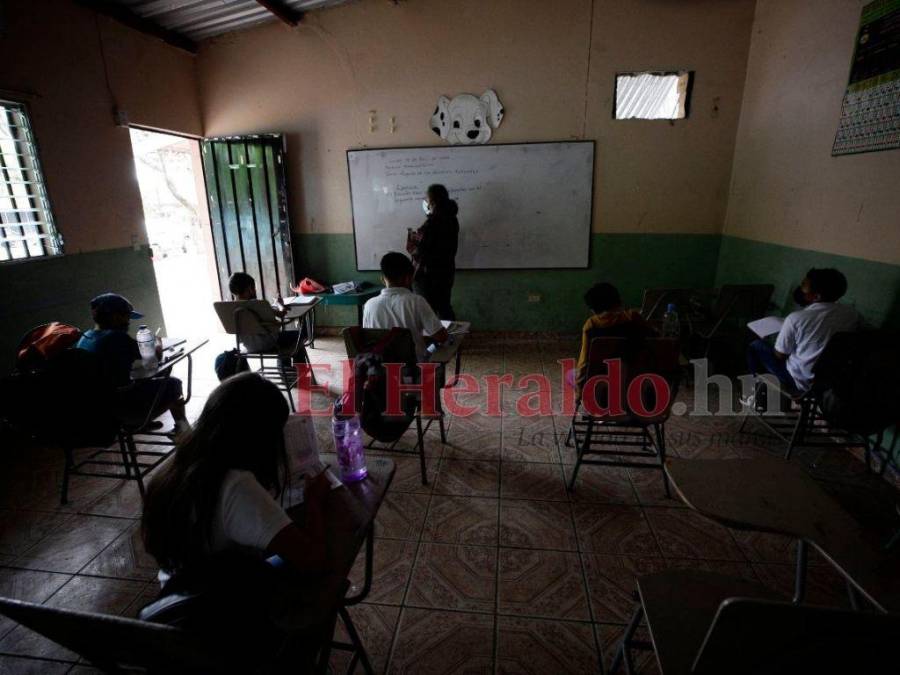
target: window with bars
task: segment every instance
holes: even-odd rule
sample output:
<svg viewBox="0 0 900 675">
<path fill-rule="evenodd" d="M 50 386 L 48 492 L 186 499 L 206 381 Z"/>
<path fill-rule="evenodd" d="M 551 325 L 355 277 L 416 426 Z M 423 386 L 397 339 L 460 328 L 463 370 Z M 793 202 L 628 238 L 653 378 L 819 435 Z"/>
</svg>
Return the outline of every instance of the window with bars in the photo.
<svg viewBox="0 0 900 675">
<path fill-rule="evenodd" d="M 54 226 L 46 190 L 26 109 L 22 104 L 0 100 L 0 263 L 55 255 L 62 252 L 62 242 Z"/>
</svg>

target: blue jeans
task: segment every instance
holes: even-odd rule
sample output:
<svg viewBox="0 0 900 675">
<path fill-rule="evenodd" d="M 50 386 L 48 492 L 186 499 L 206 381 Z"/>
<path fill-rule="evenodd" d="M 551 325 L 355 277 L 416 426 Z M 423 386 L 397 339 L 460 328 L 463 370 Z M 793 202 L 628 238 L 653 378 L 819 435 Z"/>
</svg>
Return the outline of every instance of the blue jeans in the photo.
<svg viewBox="0 0 900 675">
<path fill-rule="evenodd" d="M 770 343 L 762 339 L 756 339 L 748 346 L 747 355 L 748 370 L 753 374 L 764 373 L 772 373 L 786 389 L 788 393 L 798 392 L 798 387 L 786 367 L 786 361 L 777 356 L 773 347 Z"/>
</svg>

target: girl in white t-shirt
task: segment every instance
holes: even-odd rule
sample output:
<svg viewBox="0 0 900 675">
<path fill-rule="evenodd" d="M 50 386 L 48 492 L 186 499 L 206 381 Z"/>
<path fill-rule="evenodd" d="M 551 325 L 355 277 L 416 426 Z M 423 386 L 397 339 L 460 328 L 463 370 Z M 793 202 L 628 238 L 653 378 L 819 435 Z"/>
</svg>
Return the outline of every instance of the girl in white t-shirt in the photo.
<svg viewBox="0 0 900 675">
<path fill-rule="evenodd" d="M 285 399 L 275 385 L 254 373 L 243 373 L 226 380 L 213 391 L 193 429 L 180 443 L 174 454 L 148 486 L 142 521 L 145 548 L 166 572 L 177 575 L 179 571 L 201 569 L 217 554 L 245 551 L 261 556 L 279 556 L 298 572 L 326 572 L 323 529 L 322 506 L 329 487 L 324 475 L 308 481 L 304 492 L 305 522 L 302 528 L 292 521 L 275 497 L 283 493 L 289 474 L 283 431 L 289 412 Z"/>
</svg>

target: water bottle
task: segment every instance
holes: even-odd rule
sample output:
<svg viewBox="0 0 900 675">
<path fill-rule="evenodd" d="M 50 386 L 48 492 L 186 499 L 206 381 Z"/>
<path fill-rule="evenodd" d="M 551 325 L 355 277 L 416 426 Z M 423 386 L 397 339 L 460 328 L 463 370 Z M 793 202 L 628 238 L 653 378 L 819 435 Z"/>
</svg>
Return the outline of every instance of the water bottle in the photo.
<svg viewBox="0 0 900 675">
<path fill-rule="evenodd" d="M 136 334 L 136 340 L 138 344 L 140 354 L 144 367 L 149 369 L 157 367 L 158 362 L 156 352 L 156 339 L 149 329 L 146 325 L 141 325 Z"/>
<path fill-rule="evenodd" d="M 340 477 L 343 482 L 354 482 L 364 479 L 367 475 L 367 471 L 361 426 L 358 415 L 348 416 L 342 414 L 340 402 L 335 402 L 332 420 L 332 429 L 340 472 Z"/>
<path fill-rule="evenodd" d="M 671 303 L 667 305 L 667 309 L 663 317 L 662 330 L 663 337 L 678 338 L 680 333 L 680 322 L 675 303 Z"/>
</svg>

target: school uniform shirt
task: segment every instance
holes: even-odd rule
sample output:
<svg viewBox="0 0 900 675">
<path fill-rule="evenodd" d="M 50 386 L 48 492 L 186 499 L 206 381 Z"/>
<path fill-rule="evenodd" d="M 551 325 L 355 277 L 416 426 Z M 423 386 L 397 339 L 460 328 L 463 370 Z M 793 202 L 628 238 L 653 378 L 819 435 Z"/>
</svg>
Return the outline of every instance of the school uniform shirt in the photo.
<svg viewBox="0 0 900 675">
<path fill-rule="evenodd" d="M 776 339 L 775 350 L 788 356 L 786 366 L 800 391 L 806 391 L 811 387 L 813 379 L 813 366 L 834 333 L 858 330 L 860 323 L 860 316 L 852 307 L 843 304 L 827 302 L 816 302 L 787 316 Z"/>
<path fill-rule="evenodd" d="M 363 328 L 375 329 L 406 328 L 410 330 L 415 344 L 416 352 L 420 361 L 427 361 L 428 356 L 423 335 L 431 336 L 439 332 L 444 326 L 424 297 L 414 294 L 411 290 L 401 287 L 390 287 L 382 290 L 380 294 L 365 303 L 363 315 Z"/>
<path fill-rule="evenodd" d="M 130 383 L 132 363 L 141 358 L 137 342 L 125 330 L 111 329 L 92 329 L 83 333 L 75 347 L 96 354 L 105 375 L 114 386 L 120 387 Z"/>
<path fill-rule="evenodd" d="M 580 388 L 587 376 L 587 370 L 591 340 L 596 337 L 604 336 L 615 337 L 646 337 L 654 334 L 654 330 L 643 318 L 638 311 L 627 309 L 617 309 L 594 314 L 588 318 L 582 328 L 581 349 L 576 370 L 576 382 Z"/>
<path fill-rule="evenodd" d="M 248 548 L 257 551 L 265 551 L 274 537 L 285 527 L 293 522 L 274 498 L 257 480 L 252 472 L 232 469 L 226 472 L 211 525 L 209 553 L 219 553 L 236 548 Z"/>
</svg>

